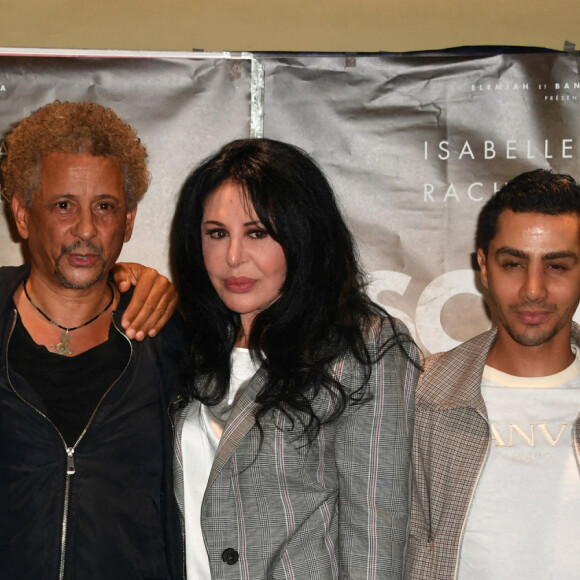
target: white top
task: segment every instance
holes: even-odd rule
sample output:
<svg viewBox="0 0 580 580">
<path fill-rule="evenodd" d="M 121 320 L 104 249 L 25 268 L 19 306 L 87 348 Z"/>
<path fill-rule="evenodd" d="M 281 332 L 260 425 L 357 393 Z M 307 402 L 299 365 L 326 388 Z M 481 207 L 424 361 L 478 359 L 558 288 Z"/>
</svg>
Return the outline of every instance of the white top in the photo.
<svg viewBox="0 0 580 580">
<path fill-rule="evenodd" d="M 231 374 L 229 395 L 219 405 L 210 408 L 193 400 L 189 405 L 182 432 L 182 443 L 184 486 L 184 505 L 187 577 L 193 580 L 211 580 L 210 568 L 201 527 L 201 507 L 205 490 L 219 443 L 230 413 L 239 396 L 257 371 L 257 367 L 252 361 L 249 350 L 236 347 L 231 354 Z"/>
<path fill-rule="evenodd" d="M 575 360 L 566 370 L 551 376 L 536 378 L 515 377 L 485 366 L 482 384 L 482 394 L 488 411 L 491 435 L 490 452 L 479 481 L 467 520 L 461 552 L 458 579 L 463 580 L 575 579 L 580 577 L 580 479 L 572 428 L 580 409 L 580 359 L 577 351 Z"/>
</svg>

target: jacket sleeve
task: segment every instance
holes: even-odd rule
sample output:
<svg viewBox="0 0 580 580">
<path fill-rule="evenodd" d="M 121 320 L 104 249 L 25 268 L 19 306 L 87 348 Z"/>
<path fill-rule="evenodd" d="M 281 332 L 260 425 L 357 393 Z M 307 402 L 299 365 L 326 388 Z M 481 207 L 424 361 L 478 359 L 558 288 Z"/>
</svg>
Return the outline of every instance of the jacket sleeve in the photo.
<svg viewBox="0 0 580 580">
<path fill-rule="evenodd" d="M 336 460 L 339 477 L 339 562 L 341 579 L 402 579 L 409 507 L 410 456 L 414 408 L 414 391 L 419 372 L 418 349 L 411 340 L 401 346 L 395 344 L 373 364 L 364 402 L 349 406 L 338 421 L 336 436 Z M 362 386 L 363 369 L 359 362 L 346 358 L 337 370 L 337 378 L 350 390 Z M 394 334 L 386 320 L 383 325 L 374 327 L 368 344 L 371 355 L 377 353 L 380 346 Z M 406 329 L 398 322 L 397 330 L 406 334 Z"/>
</svg>

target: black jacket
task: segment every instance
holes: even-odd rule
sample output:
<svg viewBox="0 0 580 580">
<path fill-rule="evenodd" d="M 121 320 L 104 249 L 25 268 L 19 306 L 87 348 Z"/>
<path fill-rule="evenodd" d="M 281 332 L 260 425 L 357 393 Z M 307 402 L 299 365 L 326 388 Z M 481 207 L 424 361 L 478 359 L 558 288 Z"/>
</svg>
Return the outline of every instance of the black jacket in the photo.
<svg viewBox="0 0 580 580">
<path fill-rule="evenodd" d="M 83 435 L 69 454 L 56 428 L 45 415 L 42 401 L 22 377 L 7 368 L 7 349 L 16 316 L 11 296 L 30 271 L 27 266 L 0 268 L 0 575 L 3 579 L 86 580 L 174 579 L 183 577 L 181 534 L 173 498 L 172 481 L 171 427 L 167 411 L 175 366 L 167 346 L 173 330 L 169 328 L 154 340 L 131 342 L 131 354 L 127 367 L 107 392 Z M 117 328 L 127 299 L 124 295 L 113 319 Z"/>
</svg>

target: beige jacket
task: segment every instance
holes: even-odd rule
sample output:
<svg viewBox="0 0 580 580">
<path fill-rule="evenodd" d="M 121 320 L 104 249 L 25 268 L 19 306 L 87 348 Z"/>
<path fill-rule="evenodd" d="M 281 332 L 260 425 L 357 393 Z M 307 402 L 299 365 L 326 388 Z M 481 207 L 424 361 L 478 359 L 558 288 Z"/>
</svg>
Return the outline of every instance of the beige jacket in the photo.
<svg viewBox="0 0 580 580">
<path fill-rule="evenodd" d="M 496 335 L 495 331 L 489 331 L 466 342 L 449 352 L 437 354 L 427 359 L 422 376 L 417 387 L 413 455 L 413 487 L 411 501 L 410 535 L 407 548 L 405 578 L 409 580 L 451 580 L 456 578 L 464 527 L 479 478 L 488 454 L 490 439 L 486 408 L 481 393 L 481 382 L 487 355 Z M 580 347 L 580 328 L 573 323 L 572 343 Z M 580 443 L 580 426 L 577 418 L 575 425 L 575 444 L 578 458 Z"/>
</svg>

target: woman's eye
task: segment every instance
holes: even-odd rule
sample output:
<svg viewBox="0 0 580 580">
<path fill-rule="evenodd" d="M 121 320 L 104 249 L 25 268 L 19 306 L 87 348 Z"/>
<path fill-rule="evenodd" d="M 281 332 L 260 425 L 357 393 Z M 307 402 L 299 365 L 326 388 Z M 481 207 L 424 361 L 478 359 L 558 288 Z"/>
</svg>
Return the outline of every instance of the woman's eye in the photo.
<svg viewBox="0 0 580 580">
<path fill-rule="evenodd" d="M 262 239 L 267 237 L 268 235 L 267 231 L 266 231 L 262 229 L 258 229 L 260 230 L 252 230 L 249 234 L 251 238 L 256 239 Z"/>
<path fill-rule="evenodd" d="M 213 239 L 220 239 L 224 238 L 227 235 L 224 229 L 213 229 L 207 231 L 206 234 Z"/>
</svg>

